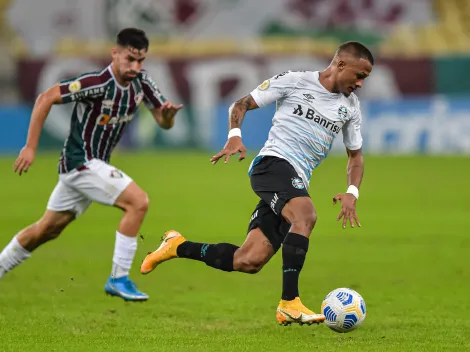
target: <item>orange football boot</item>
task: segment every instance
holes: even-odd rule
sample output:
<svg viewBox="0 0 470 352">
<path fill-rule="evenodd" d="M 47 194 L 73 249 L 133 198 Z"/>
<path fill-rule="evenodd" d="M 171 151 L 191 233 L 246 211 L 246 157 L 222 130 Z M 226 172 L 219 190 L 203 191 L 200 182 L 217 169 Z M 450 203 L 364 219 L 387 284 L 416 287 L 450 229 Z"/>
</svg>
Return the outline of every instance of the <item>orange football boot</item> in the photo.
<svg viewBox="0 0 470 352">
<path fill-rule="evenodd" d="M 279 324 L 284 326 L 289 325 L 293 323 L 297 323 L 300 325 L 306 324 L 308 325 L 321 323 L 325 320 L 325 316 L 322 314 L 317 314 L 305 307 L 298 296 L 293 300 L 289 301 L 285 300 L 281 300 L 277 309 L 276 319 Z"/>
<path fill-rule="evenodd" d="M 186 240 L 179 232 L 172 230 L 168 230 L 162 238 L 162 242 L 158 249 L 153 252 L 151 252 L 146 256 L 141 265 L 140 270 L 141 274 L 147 274 L 154 270 L 158 265 L 166 261 L 177 257 L 177 247 Z"/>
</svg>

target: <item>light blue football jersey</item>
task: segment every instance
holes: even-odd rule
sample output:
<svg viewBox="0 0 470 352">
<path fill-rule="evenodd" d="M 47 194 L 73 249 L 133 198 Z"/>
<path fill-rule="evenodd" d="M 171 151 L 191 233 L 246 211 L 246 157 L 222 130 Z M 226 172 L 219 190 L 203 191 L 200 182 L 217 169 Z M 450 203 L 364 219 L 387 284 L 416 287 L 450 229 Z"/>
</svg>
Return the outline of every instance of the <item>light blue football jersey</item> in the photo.
<svg viewBox="0 0 470 352">
<path fill-rule="evenodd" d="M 342 132 L 344 145 L 351 150 L 356 150 L 362 147 L 360 102 L 354 92 L 347 97 L 343 94 L 331 93 L 320 84 L 318 71 L 288 71 L 275 76 L 265 81 L 250 93 L 260 108 L 276 101 L 276 108 L 268 138 L 260 152 L 250 165 L 249 174 L 254 166 L 264 156 L 270 155 L 285 159 L 292 165 L 308 188 L 312 172 L 327 156 L 337 135 Z"/>
</svg>

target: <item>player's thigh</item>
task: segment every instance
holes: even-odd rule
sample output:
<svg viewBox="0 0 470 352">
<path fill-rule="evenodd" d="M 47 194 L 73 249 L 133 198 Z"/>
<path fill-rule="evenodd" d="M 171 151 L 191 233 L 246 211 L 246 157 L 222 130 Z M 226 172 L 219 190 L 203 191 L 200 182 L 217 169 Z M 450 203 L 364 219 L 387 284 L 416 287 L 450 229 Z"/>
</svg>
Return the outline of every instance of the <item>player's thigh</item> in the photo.
<svg viewBox="0 0 470 352">
<path fill-rule="evenodd" d="M 279 250 L 289 230 L 290 226 L 283 217 L 275 214 L 264 200 L 260 200 L 252 214 L 249 222 L 247 240 L 244 244 L 249 249 L 251 244 L 256 242 L 256 248 L 265 248 L 265 252 L 268 254 L 267 259 L 268 260 Z M 250 239 L 251 236 L 253 240 Z"/>
<path fill-rule="evenodd" d="M 281 216 L 284 207 L 291 199 L 298 198 L 310 198 L 309 194 L 302 179 L 291 165 L 286 160 L 276 157 L 264 156 L 258 164 L 253 167 L 250 178 L 251 185 L 254 192 L 270 207 L 272 212 L 276 215 Z"/>
<path fill-rule="evenodd" d="M 74 219 L 75 218 L 81 215 L 89 206 L 91 202 L 87 197 L 80 192 L 63 181 L 64 175 L 61 175 L 59 181 L 52 192 L 47 203 L 46 212 L 43 217 L 43 223 L 47 224 L 52 223 L 55 221 L 61 222 L 65 219 L 69 218 L 72 213 Z"/>
<path fill-rule="evenodd" d="M 310 197 L 303 196 L 305 197 L 297 197 L 289 199 L 286 203 L 282 210 L 282 215 L 288 222 L 292 224 L 299 221 L 303 221 L 315 224 L 316 220 L 316 211 L 314 206 Z"/>
<path fill-rule="evenodd" d="M 135 182 L 131 182 L 126 188 L 119 196 L 116 200 L 114 205 L 117 207 L 125 210 L 131 208 L 138 210 L 147 211 L 149 204 L 149 200 L 147 195 Z"/>
<path fill-rule="evenodd" d="M 93 159 L 84 165 L 85 166 L 81 171 L 75 170 L 71 171 L 63 180 L 67 185 L 80 193 L 89 200 L 106 205 L 115 205 L 116 201 L 119 197 L 133 181 L 127 174 L 113 166 L 108 164 L 103 161 L 97 159 Z"/>
</svg>

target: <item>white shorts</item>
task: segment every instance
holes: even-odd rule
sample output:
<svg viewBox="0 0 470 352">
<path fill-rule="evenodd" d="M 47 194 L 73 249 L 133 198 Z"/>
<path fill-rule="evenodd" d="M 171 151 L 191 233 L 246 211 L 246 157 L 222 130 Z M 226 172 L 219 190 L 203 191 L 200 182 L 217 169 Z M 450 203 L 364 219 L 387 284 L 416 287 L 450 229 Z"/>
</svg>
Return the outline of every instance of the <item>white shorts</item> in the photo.
<svg viewBox="0 0 470 352">
<path fill-rule="evenodd" d="M 99 159 L 94 159 L 84 164 L 84 169 L 80 171 L 76 169 L 64 174 L 59 174 L 59 181 L 52 193 L 47 204 L 47 209 L 54 211 L 70 211 L 74 212 L 76 217 L 82 214 L 89 206 L 94 201 L 106 205 L 113 205 L 118 197 L 127 187 L 133 181 L 130 177 L 121 171 Z"/>
</svg>

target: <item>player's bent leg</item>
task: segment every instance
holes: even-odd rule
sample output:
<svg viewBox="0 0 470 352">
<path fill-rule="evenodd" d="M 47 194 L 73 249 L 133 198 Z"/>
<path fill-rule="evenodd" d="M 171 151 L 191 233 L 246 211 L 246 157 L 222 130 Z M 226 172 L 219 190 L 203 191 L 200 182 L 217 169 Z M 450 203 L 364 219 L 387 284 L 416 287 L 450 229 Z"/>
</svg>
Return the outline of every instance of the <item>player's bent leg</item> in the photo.
<svg viewBox="0 0 470 352">
<path fill-rule="evenodd" d="M 74 220 L 75 214 L 69 211 L 62 211 L 58 212 L 50 210 L 47 210 L 40 220 L 24 229 L 19 232 L 11 241 L 0 254 L 0 277 L 17 266 L 30 257 L 32 251 L 44 243 L 53 239 L 57 238 L 70 222 Z"/>
<path fill-rule="evenodd" d="M 245 241 L 242 246 L 235 251 L 233 261 L 233 267 L 234 271 L 254 274 L 259 272 L 263 267 L 272 257 L 276 253 L 271 243 L 260 228 L 255 228 L 249 232 Z"/>
<path fill-rule="evenodd" d="M 143 260 L 140 270 L 142 274 L 147 274 L 154 270 L 157 266 L 166 261 L 175 258 L 182 258 L 191 259 L 204 262 L 207 265 L 217 269 L 229 272 L 233 271 L 233 260 L 235 252 L 239 247 L 229 243 L 210 244 L 187 241 L 178 231 L 171 230 L 166 232 L 162 238 L 162 242 L 158 249 L 149 253 Z"/>
<path fill-rule="evenodd" d="M 269 260 L 274 255 L 275 251 L 266 237 L 260 229 L 257 228 L 250 231 L 245 242 L 241 247 L 228 243 L 210 244 L 187 241 L 179 232 L 172 230 L 166 232 L 158 249 L 148 254 L 143 261 L 140 270 L 142 274 L 147 274 L 154 270 L 157 266 L 168 260 L 176 258 L 182 258 L 191 259 L 203 262 L 209 266 L 226 272 L 236 271 L 248 273 L 257 273 Z"/>
<path fill-rule="evenodd" d="M 129 274 L 135 255 L 137 247 L 137 235 L 148 208 L 148 197 L 126 173 L 101 160 L 93 159 L 86 164 L 84 169 L 79 172 L 73 172 L 64 181 L 73 188 L 78 190 L 88 199 L 102 204 L 116 207 L 122 209 L 124 213 L 116 234 L 116 239 L 112 267 L 112 272 L 105 285 L 105 292 L 112 295 L 131 301 L 143 301 L 148 299 L 147 295 L 137 290 L 136 286 L 129 278 Z"/>
</svg>

